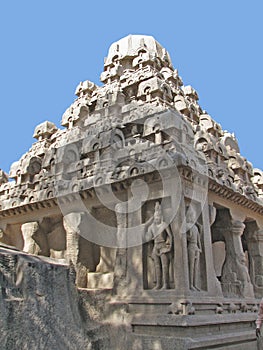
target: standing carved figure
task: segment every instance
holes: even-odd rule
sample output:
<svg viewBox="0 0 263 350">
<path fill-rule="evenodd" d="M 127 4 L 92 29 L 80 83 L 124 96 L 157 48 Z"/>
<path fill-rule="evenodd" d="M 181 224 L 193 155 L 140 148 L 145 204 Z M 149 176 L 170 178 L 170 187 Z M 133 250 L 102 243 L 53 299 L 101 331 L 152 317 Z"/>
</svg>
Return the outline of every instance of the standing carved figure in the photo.
<svg viewBox="0 0 263 350">
<path fill-rule="evenodd" d="M 187 220 L 187 245 L 189 265 L 189 275 L 190 289 L 196 291 L 200 291 L 199 287 L 197 286 L 198 282 L 199 265 L 200 259 L 200 254 L 202 251 L 200 236 L 199 229 L 196 223 L 195 214 L 193 207 L 189 207 L 186 214 Z"/>
<path fill-rule="evenodd" d="M 155 206 L 155 210 L 152 224 L 149 226 L 147 235 L 153 240 L 154 244 L 152 252 L 152 257 L 154 261 L 156 278 L 156 284 L 155 289 L 170 289 L 169 280 L 169 267 L 171 258 L 172 238 L 172 234 L 170 228 L 163 220 L 160 203 L 156 202 Z"/>
</svg>

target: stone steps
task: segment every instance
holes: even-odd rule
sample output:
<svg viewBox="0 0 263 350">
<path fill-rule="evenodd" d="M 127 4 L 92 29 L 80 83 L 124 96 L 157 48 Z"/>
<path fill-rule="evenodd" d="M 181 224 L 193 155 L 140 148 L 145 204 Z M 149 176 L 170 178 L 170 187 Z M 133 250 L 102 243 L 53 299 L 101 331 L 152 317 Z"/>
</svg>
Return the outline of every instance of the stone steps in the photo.
<svg viewBox="0 0 263 350">
<path fill-rule="evenodd" d="M 131 339 L 135 338 L 138 345 L 137 349 L 149 350 L 156 349 L 160 350 L 165 349 L 185 349 L 207 350 L 211 349 L 252 350 L 257 349 L 257 344 L 255 332 L 254 315 L 245 313 L 243 314 L 219 315 L 208 316 L 206 315 L 201 316 L 195 315 L 148 315 L 134 316 L 131 321 L 132 329 Z"/>
<path fill-rule="evenodd" d="M 215 350 L 213 349 L 222 350 L 258 350 L 257 343 L 255 336 L 255 332 L 244 332 L 239 334 L 235 333 L 231 333 L 225 336 L 225 334 L 216 336 L 212 336 L 200 337 L 198 340 L 188 337 L 182 338 L 184 337 L 179 338 L 170 336 L 170 337 L 148 335 L 142 334 L 143 335 L 133 334 L 130 336 L 129 349 L 144 350 L 165 350 L 169 349 L 184 350 Z"/>
<path fill-rule="evenodd" d="M 103 327 L 110 329 L 111 338 L 104 339 L 100 334 L 97 339 L 94 335 L 94 346 L 102 346 L 97 349 L 104 349 L 105 339 L 108 345 L 107 350 L 125 349 L 138 350 L 165 350 L 169 349 L 184 350 L 190 349 L 203 350 L 217 349 L 226 350 L 253 350 L 258 348 L 255 334 L 255 319 L 257 314 L 254 309 L 254 301 L 246 300 L 246 304 L 236 300 L 225 300 L 220 304 L 212 299 L 205 302 L 194 300 L 189 304 L 189 299 L 180 299 L 180 304 L 184 306 L 178 309 L 178 313 L 171 312 L 171 298 L 160 300 L 141 300 L 115 299 L 112 295 L 112 291 L 107 289 L 89 290 L 80 290 L 88 306 L 97 311 L 98 321 Z M 189 313 L 192 307 L 194 314 Z M 97 332 L 101 333 L 102 328 Z"/>
</svg>

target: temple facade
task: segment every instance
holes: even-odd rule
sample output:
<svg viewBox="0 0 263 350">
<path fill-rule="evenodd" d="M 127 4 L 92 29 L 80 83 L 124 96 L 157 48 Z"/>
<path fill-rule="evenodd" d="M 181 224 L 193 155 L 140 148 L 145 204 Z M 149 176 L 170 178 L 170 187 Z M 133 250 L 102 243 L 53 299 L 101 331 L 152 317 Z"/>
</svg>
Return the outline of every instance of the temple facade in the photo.
<svg viewBox="0 0 263 350">
<path fill-rule="evenodd" d="M 199 105 L 197 92 L 190 86 L 184 86 L 178 71 L 174 69 L 168 52 L 151 36 L 129 35 L 111 45 L 104 63 L 100 87 L 89 81 L 81 82 L 76 89 L 76 99 L 63 114 L 61 124 L 64 128 L 58 129 L 52 122 L 47 121 L 37 126 L 34 133 L 36 141 L 28 152 L 12 165 L 9 174 L 0 171 L 0 230 L 2 247 L 14 247 L 30 255 L 44 257 L 74 270 L 76 286 L 83 300 L 87 300 L 98 313 L 98 322 L 114 327 L 122 334 L 118 345 L 111 345 L 113 349 L 256 349 L 255 321 L 259 300 L 263 295 L 263 171 L 254 168 L 240 153 L 238 143 L 234 135 L 226 131 Z M 103 308 L 98 306 L 99 295 L 103 300 Z"/>
</svg>

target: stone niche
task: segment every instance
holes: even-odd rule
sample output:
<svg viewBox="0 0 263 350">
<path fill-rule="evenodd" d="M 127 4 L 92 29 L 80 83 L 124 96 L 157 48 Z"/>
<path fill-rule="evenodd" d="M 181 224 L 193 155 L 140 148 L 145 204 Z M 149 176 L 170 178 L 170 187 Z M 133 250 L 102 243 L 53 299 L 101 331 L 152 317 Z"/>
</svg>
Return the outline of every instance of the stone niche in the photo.
<svg viewBox="0 0 263 350">
<path fill-rule="evenodd" d="M 34 133 L 36 141 L 25 155 L 12 165 L 9 174 L 0 171 L 0 241 L 3 248 L 23 252 L 23 257 L 38 259 L 38 264 L 57 264 L 73 274 L 77 293 L 68 295 L 66 300 L 80 297 L 81 305 L 97 323 L 97 327 L 108 327 L 110 343 L 94 331 L 93 336 L 101 338 L 100 349 L 249 349 L 257 349 L 254 327 L 259 301 L 263 292 L 263 173 L 241 156 L 237 140 L 233 134 L 226 131 L 199 105 L 197 92 L 193 87 L 184 85 L 166 50 L 152 36 L 130 35 L 110 45 L 101 76 L 102 86 L 84 80 L 76 87 L 76 98 L 62 116 L 61 124 L 64 128 L 59 130 L 54 123 L 47 121 L 37 126 Z"/>
</svg>

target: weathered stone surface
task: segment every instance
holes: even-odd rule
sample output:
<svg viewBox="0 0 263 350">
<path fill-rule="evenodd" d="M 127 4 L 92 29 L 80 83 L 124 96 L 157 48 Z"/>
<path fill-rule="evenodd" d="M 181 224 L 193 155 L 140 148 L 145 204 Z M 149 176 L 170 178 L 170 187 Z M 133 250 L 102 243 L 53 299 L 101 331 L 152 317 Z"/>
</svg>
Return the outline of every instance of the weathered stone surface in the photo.
<svg viewBox="0 0 263 350">
<path fill-rule="evenodd" d="M 138 162 L 138 152 L 127 145 L 128 137 L 135 136 L 128 132 L 127 123 L 134 123 L 146 127 L 145 116 L 149 116 L 154 129 L 151 134 L 155 136 L 155 141 L 158 145 L 164 141 L 164 137 L 172 142 L 165 147 L 171 152 L 174 141 L 184 137 L 183 144 L 186 145 L 189 135 L 184 135 L 183 128 L 189 128 L 184 121 L 188 121 L 192 130 L 196 149 L 204 153 L 207 161 L 209 178 L 219 184 L 226 186 L 230 190 L 241 194 L 253 202 L 262 204 L 261 194 L 262 190 L 262 170 L 253 169 L 251 164 L 240 155 L 237 141 L 234 135 L 223 130 L 198 103 L 198 93 L 190 86 L 184 86 L 177 72 L 173 67 L 168 53 L 153 37 L 138 35 L 131 35 L 111 45 L 104 66 L 104 71 L 101 76 L 104 85 L 100 87 L 89 81 L 81 82 L 76 90 L 77 99 L 67 110 L 62 118 L 62 124 L 67 130 L 58 130 L 54 124 L 47 121 L 36 127 L 34 135 L 38 140 L 20 160 L 12 165 L 9 176 L 17 183 L 7 183 L 7 176 L 2 172 L 0 183 L 0 197 L 2 208 L 6 209 L 55 197 L 57 190 L 61 194 L 81 189 L 89 189 L 91 184 L 99 180 L 96 176 L 103 179 L 103 183 L 112 183 L 116 177 L 124 179 L 130 176 L 129 168 L 139 166 L 140 171 L 147 172 L 147 165 L 142 160 L 147 160 L 147 154 L 140 142 L 136 147 L 142 151 L 142 159 Z M 126 141 L 125 149 L 135 151 L 134 161 L 129 160 L 129 166 L 121 164 L 121 158 L 114 160 L 111 152 L 105 152 L 108 147 L 118 140 Z M 158 113 L 169 110 L 181 112 L 169 121 L 166 115 L 158 118 Z M 141 138 L 136 140 L 151 138 L 145 127 Z M 104 152 L 103 160 L 108 162 L 97 162 L 98 153 Z M 156 154 L 161 156 L 161 147 L 155 147 Z M 115 168 L 116 160 L 118 164 L 118 177 Z M 60 186 L 60 180 L 69 180 Z M 157 123 L 160 132 L 156 132 Z M 175 128 L 171 134 L 171 127 Z"/>
<path fill-rule="evenodd" d="M 1 348 L 9 350 L 24 349 L 92 349 L 91 342 L 86 334 L 88 328 L 92 326 L 91 320 L 89 324 L 84 322 L 80 312 L 80 306 L 77 291 L 74 285 L 74 273 L 72 276 L 68 266 L 59 263 L 51 260 L 28 255 L 2 245 L 0 248 L 0 269 L 1 291 L 0 306 L 1 310 L 0 323 L 1 333 L 0 338 Z"/>
<path fill-rule="evenodd" d="M 24 254 L 12 253 L 17 258 L 3 267 L 9 282 L 3 279 L 3 316 L 1 320 L 7 341 L 24 346 L 17 320 L 34 315 L 40 321 L 48 324 L 40 332 L 38 345 L 43 347 L 47 327 L 51 349 L 58 339 L 55 348 L 74 348 L 137 349 L 254 349 L 256 345 L 254 326 L 259 297 L 263 294 L 263 172 L 255 168 L 241 155 L 236 137 L 223 129 L 199 104 L 197 91 L 192 87 L 184 85 L 166 50 L 152 36 L 130 35 L 111 45 L 101 75 L 102 87 L 88 81 L 80 82 L 76 89 L 76 99 L 63 115 L 61 123 L 66 129 L 58 129 L 52 122 L 44 122 L 36 127 L 34 136 L 37 140 L 28 152 L 12 165 L 8 176 L 0 170 L 0 241 L 32 254 L 56 258 L 56 263 Z M 70 265 L 76 276 L 74 280 L 81 293 L 81 319 L 77 306 L 77 297 L 69 275 Z M 52 329 L 46 314 L 51 307 L 59 327 Z M 92 330 L 86 328 L 89 312 L 98 322 Z M 33 349 L 37 340 L 32 334 L 25 333 Z M 63 324 L 68 325 L 69 331 L 61 337 Z M 111 335 L 110 343 L 102 333 Z M 11 313 L 15 307 L 17 311 L 17 318 Z M 6 261 L 6 251 L 1 256 Z M 63 305 L 68 310 L 62 314 Z"/>
</svg>

